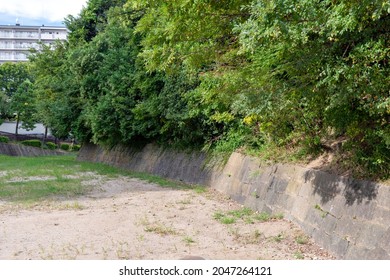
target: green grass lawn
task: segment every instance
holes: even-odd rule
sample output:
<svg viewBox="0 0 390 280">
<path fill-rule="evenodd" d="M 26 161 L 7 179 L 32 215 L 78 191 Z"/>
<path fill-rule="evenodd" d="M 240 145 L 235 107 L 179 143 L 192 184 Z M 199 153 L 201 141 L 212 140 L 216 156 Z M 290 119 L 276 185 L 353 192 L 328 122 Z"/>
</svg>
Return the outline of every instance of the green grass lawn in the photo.
<svg viewBox="0 0 390 280">
<path fill-rule="evenodd" d="M 61 196 L 70 197 L 85 194 L 94 187 L 82 184 L 83 181 L 93 179 L 102 176 L 106 178 L 115 178 L 119 176 L 126 176 L 138 178 L 164 187 L 177 188 L 190 188 L 185 185 L 145 173 L 130 172 L 103 164 L 77 161 L 75 155 L 65 156 L 27 157 L 13 157 L 0 155 L 0 200 L 19 202 L 33 202 L 52 197 Z"/>
</svg>

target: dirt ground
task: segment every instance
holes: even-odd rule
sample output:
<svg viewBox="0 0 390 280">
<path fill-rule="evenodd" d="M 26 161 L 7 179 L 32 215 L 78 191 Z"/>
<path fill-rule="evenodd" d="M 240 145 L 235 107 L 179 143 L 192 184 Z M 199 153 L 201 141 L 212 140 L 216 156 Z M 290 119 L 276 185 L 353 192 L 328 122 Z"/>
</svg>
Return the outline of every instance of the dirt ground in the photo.
<svg viewBox="0 0 390 280">
<path fill-rule="evenodd" d="M 84 183 L 93 185 L 92 191 L 86 195 L 71 199 L 59 198 L 49 200 L 30 206 L 21 206 L 14 203 L 0 201 L 0 259 L 111 259 L 144 259 L 148 260 L 165 259 L 178 259 L 188 256 L 200 256 L 206 259 L 222 260 L 235 259 L 283 259 L 332 259 L 333 257 L 306 237 L 295 225 L 283 219 L 272 219 L 265 222 L 240 219 L 231 224 L 224 224 L 215 219 L 215 213 L 225 213 L 243 207 L 213 190 L 208 190 L 203 193 L 198 193 L 193 190 L 174 190 L 126 177 L 120 177 L 115 179 L 98 178 Z"/>
</svg>

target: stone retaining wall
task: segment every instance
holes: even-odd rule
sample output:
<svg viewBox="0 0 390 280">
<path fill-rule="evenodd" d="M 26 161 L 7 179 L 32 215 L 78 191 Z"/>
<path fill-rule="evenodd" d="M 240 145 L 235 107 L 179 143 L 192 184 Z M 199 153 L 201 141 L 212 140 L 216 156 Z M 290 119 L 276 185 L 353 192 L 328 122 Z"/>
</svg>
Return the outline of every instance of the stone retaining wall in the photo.
<svg viewBox="0 0 390 280">
<path fill-rule="evenodd" d="M 11 156 L 40 156 L 59 155 L 63 155 L 64 153 L 62 152 L 49 150 L 33 147 L 16 144 L 0 143 L 0 154 Z"/>
<path fill-rule="evenodd" d="M 205 155 L 201 153 L 192 153 L 188 154 L 175 151 L 165 150 L 149 144 L 141 150 L 135 150 L 130 148 L 118 147 L 108 150 L 92 145 L 85 145 L 78 156 L 80 160 L 106 163 L 131 170 L 146 172 L 189 183 L 209 186 L 229 195 L 237 201 L 253 209 L 273 213 L 283 213 L 286 218 L 297 224 L 320 245 L 341 259 L 390 259 L 390 187 L 372 182 L 356 180 L 298 166 L 286 165 L 262 166 L 257 159 L 237 153 L 233 153 L 224 167 L 210 167 Z"/>
</svg>

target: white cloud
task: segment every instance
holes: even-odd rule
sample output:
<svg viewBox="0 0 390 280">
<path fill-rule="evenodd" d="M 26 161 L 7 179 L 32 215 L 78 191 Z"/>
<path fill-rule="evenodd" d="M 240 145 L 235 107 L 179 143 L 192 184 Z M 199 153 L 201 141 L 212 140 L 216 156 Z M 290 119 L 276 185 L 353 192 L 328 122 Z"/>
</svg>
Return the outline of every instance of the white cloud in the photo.
<svg viewBox="0 0 390 280">
<path fill-rule="evenodd" d="M 0 0 L 0 13 L 8 14 L 15 17 L 37 19 L 42 18 L 52 22 L 57 21 L 62 21 L 66 16 L 70 14 L 75 16 L 79 14 L 83 5 L 86 5 L 87 0 Z"/>
</svg>

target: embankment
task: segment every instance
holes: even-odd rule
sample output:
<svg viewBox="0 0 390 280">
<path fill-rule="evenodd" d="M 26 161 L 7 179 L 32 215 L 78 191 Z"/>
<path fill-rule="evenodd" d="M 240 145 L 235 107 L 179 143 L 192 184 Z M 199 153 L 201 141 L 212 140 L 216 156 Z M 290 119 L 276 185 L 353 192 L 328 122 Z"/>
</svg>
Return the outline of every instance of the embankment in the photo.
<svg viewBox="0 0 390 280">
<path fill-rule="evenodd" d="M 390 259 L 390 186 L 367 181 L 360 181 L 294 165 L 285 165 L 263 166 L 257 159 L 237 153 L 233 153 L 224 167 L 210 166 L 204 154 L 200 153 L 185 153 L 169 150 L 165 150 L 149 144 L 141 150 L 137 150 L 119 146 L 109 150 L 93 145 L 85 145 L 80 152 L 79 160 L 107 163 L 116 166 L 131 170 L 146 172 L 189 183 L 209 186 L 227 194 L 239 202 L 256 210 L 274 213 L 283 213 L 286 218 L 297 224 L 320 245 L 334 254 L 341 259 Z"/>
<path fill-rule="evenodd" d="M 33 147 L 16 144 L 0 143 L 0 154 L 11 156 L 40 156 L 59 155 L 63 155 L 64 153 L 62 152 L 49 150 Z"/>
</svg>

